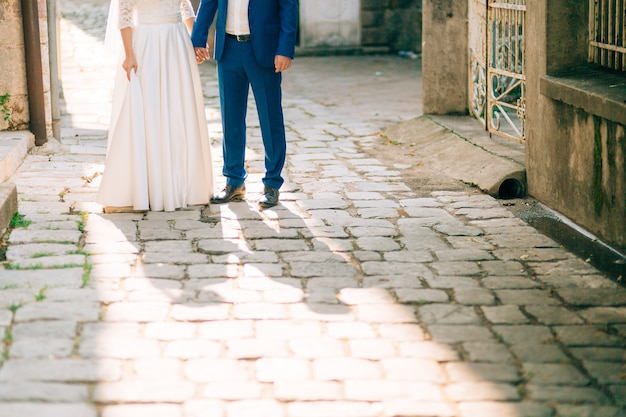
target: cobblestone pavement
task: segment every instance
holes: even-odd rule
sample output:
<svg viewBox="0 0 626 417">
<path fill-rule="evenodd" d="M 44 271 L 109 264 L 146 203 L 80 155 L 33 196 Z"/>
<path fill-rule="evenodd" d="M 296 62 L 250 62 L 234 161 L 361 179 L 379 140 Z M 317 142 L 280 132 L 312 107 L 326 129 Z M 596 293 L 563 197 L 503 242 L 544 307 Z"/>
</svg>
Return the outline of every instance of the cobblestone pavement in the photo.
<svg viewBox="0 0 626 417">
<path fill-rule="evenodd" d="M 296 67 L 317 98 L 287 90 L 285 99 L 290 151 L 281 206 L 260 213 L 256 208 L 263 157 L 258 127 L 251 128 L 249 202 L 160 213 L 103 215 L 94 198 L 105 155 L 112 65 L 102 52 L 101 39 L 107 6 L 104 0 L 63 0 L 62 50 L 65 103 L 62 144 L 33 150 L 12 180 L 18 184 L 20 212 L 28 223 L 11 231 L 5 269 L 0 272 L 0 330 L 4 340 L 0 369 L 0 417 L 410 417 L 609 417 L 626 415 L 626 290 L 512 215 L 499 201 L 455 184 L 424 197 L 402 180 L 402 165 L 385 164 L 376 157 L 377 129 L 400 115 L 389 116 L 395 101 L 386 101 L 375 123 L 367 110 L 326 105 L 321 87 L 348 94 L 336 68 L 355 68 L 355 77 L 375 61 L 369 57 L 300 58 Z M 220 169 L 220 130 L 214 67 L 204 63 L 202 69 L 217 175 Z M 390 65 L 415 65 L 389 56 Z M 371 101 L 390 100 L 383 91 Z"/>
</svg>

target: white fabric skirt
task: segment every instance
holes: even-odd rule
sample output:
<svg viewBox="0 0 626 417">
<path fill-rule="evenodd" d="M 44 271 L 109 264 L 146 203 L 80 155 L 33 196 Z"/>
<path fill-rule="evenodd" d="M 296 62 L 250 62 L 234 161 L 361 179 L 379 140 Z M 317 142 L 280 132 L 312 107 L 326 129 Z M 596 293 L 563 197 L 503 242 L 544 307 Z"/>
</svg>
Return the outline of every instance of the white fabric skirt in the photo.
<svg viewBox="0 0 626 417">
<path fill-rule="evenodd" d="M 96 201 L 104 206 L 117 207 L 131 207 L 136 210 L 171 211 L 191 205 L 207 204 L 214 190 L 214 185 L 211 150 L 199 72 L 187 30 L 183 22 L 139 25 L 133 29 L 133 47 L 138 63 L 137 74 L 132 73 L 129 83 L 120 61 L 114 87 L 111 122 L 109 131 L 106 164 Z"/>
</svg>

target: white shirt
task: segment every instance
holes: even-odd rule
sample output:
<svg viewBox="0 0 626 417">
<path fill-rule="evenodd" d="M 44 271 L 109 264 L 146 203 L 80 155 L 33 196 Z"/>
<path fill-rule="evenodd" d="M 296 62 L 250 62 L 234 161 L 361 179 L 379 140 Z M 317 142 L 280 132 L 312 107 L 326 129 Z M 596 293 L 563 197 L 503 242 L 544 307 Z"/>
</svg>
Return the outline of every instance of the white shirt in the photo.
<svg viewBox="0 0 626 417">
<path fill-rule="evenodd" d="M 226 23 L 226 32 L 235 35 L 245 35 L 250 34 L 248 15 L 248 10 L 249 0 L 228 0 Z"/>
</svg>

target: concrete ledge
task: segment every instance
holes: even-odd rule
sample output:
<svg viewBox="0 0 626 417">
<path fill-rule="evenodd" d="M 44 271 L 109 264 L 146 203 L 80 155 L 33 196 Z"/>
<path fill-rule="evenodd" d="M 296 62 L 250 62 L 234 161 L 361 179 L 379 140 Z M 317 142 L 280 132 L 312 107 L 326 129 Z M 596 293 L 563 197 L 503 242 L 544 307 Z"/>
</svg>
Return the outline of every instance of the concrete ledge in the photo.
<svg viewBox="0 0 626 417">
<path fill-rule="evenodd" d="M 584 110 L 588 113 L 619 123 L 626 126 L 626 78 L 620 75 L 594 68 L 582 67 L 565 74 L 554 76 L 543 76 L 540 80 L 540 90 L 543 95 L 550 98 Z"/>
<path fill-rule="evenodd" d="M 12 176 L 22 163 L 29 150 L 34 146 L 35 142 L 34 135 L 28 131 L 2 131 L 0 134 L 0 182 L 4 182 Z"/>
<path fill-rule="evenodd" d="M 3 234 L 8 227 L 13 216 L 18 210 L 18 198 L 16 185 L 6 181 L 15 173 L 22 163 L 29 151 L 34 145 L 35 141 L 32 133 L 28 131 L 4 131 L 0 133 L 0 230 Z"/>
<path fill-rule="evenodd" d="M 18 210 L 17 186 L 12 183 L 0 183 L 0 233 L 4 234 L 8 227 L 13 216 Z"/>
<path fill-rule="evenodd" d="M 461 136 L 459 132 L 471 130 L 480 123 L 466 116 L 446 119 L 428 116 L 421 116 L 391 127 L 385 133 L 390 140 L 415 143 L 415 155 L 425 167 L 438 171 L 454 179 L 476 186 L 485 192 L 497 198 L 515 198 L 525 196 L 527 189 L 525 165 L 518 161 L 523 160 L 523 145 L 502 143 L 499 139 L 489 138 L 486 131 L 481 134 L 493 142 L 493 146 L 498 152 L 489 149 L 487 144 L 480 146 L 475 142 L 489 143 L 483 138 L 474 141 L 469 137 Z M 448 128 L 443 122 L 457 126 Z"/>
</svg>

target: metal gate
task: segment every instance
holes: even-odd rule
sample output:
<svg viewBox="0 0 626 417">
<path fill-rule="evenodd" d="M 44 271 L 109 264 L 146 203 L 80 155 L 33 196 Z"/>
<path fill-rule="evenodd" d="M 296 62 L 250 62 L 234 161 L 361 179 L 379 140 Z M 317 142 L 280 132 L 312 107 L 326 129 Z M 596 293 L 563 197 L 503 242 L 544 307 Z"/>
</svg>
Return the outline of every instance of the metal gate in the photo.
<svg viewBox="0 0 626 417">
<path fill-rule="evenodd" d="M 473 116 L 480 120 L 489 132 L 522 143 L 525 139 L 524 129 L 525 113 L 525 58 L 524 39 L 526 0 L 470 0 L 470 29 L 469 33 L 470 61 L 470 110 Z"/>
</svg>

